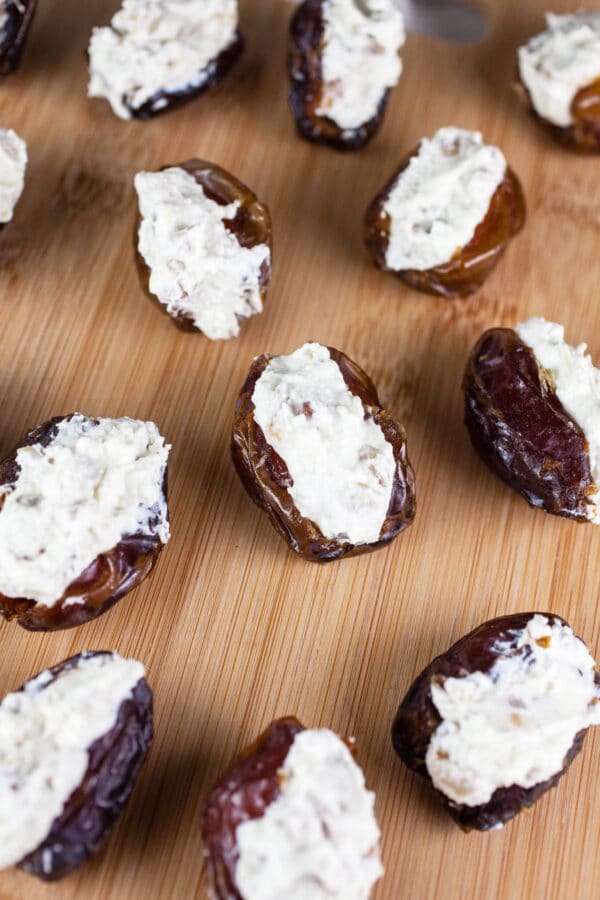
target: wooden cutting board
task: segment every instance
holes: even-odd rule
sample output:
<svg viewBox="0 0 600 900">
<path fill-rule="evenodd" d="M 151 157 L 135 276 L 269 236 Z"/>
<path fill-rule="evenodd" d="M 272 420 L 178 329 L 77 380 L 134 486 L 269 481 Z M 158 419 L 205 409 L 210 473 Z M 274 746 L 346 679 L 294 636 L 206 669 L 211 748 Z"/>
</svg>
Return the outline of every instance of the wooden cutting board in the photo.
<svg viewBox="0 0 600 900">
<path fill-rule="evenodd" d="M 48 887 L 15 870 L 0 873 L 1 900 L 136 900 L 204 898 L 200 820 L 208 789 L 230 760 L 276 716 L 295 713 L 307 726 L 323 725 L 357 738 L 359 759 L 376 794 L 386 872 L 374 900 L 579 899 L 597 897 L 597 863 L 600 852 L 600 742 L 591 734 L 567 777 L 531 811 L 497 833 L 464 835 L 433 802 L 420 779 L 402 768 L 388 739 L 395 708 L 422 667 L 469 629 L 496 614 L 538 609 L 560 613 L 600 653 L 597 556 L 600 530 L 543 515 L 489 473 L 472 451 L 462 421 L 461 377 L 468 350 L 483 329 L 540 314 L 564 323 L 571 342 L 586 341 L 600 363 L 599 158 L 579 158 L 554 145 L 521 108 L 511 89 L 516 47 L 542 26 L 543 1 L 489 3 L 491 35 L 470 49 L 411 35 L 403 52 L 405 70 L 381 132 L 364 152 L 345 156 L 298 140 L 286 105 L 285 44 L 291 5 L 277 0 L 241 0 L 248 46 L 242 62 L 217 90 L 178 111 L 148 123 L 121 122 L 102 101 L 87 101 L 85 51 L 92 25 L 107 22 L 116 0 L 41 2 L 23 68 L 0 89 L 0 125 L 13 127 L 27 139 L 30 153 L 27 187 L 14 221 L 0 236 L 0 298 L 3 330 L 0 366 L 0 453 L 6 454 L 26 430 L 49 417 L 78 409 L 91 415 L 152 417 L 171 441 L 170 490 L 173 536 L 152 578 L 95 623 L 54 635 L 29 634 L 14 624 L 0 624 L 0 695 L 10 691 L 44 667 L 84 649 L 113 649 L 144 660 L 155 695 L 156 740 L 129 807 L 102 854 L 64 882 Z M 236 394 L 254 354 L 290 352 L 309 338 L 336 346 L 357 360 L 372 376 L 384 401 L 407 427 L 409 452 L 417 473 L 418 509 L 415 525 L 385 551 L 320 567 L 294 557 L 249 500 L 229 463 L 229 431 Z M 529 221 L 477 298 L 454 303 L 417 294 L 371 266 L 361 243 L 361 219 L 368 202 L 417 139 L 448 123 L 478 129 L 501 147 L 525 186 Z M 220 344 L 180 331 L 141 294 L 133 259 L 134 173 L 196 156 L 219 162 L 248 183 L 271 206 L 275 239 L 274 276 L 265 312 L 245 325 L 239 339 Z M 579 5 L 554 3 L 565 12 Z"/>
</svg>

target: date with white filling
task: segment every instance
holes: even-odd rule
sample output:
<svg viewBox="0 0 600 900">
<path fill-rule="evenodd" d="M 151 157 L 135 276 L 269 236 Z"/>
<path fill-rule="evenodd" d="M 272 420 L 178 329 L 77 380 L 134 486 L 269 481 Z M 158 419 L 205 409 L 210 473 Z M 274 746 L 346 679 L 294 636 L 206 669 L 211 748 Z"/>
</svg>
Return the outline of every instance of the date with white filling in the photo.
<svg viewBox="0 0 600 900">
<path fill-rule="evenodd" d="M 405 40 L 403 17 L 393 0 L 305 0 L 296 11 L 291 21 L 288 66 L 290 81 L 290 103 L 300 135 L 309 140 L 325 143 L 342 150 L 362 148 L 381 126 L 390 91 L 400 79 L 402 68 L 399 52 Z"/>
<path fill-rule="evenodd" d="M 375 883 L 383 873 L 379 852 L 379 830 L 374 813 L 374 794 L 366 789 L 363 775 L 346 743 L 328 729 L 304 729 L 297 720 L 289 718 L 275 721 L 229 770 L 210 793 L 204 816 L 205 861 L 209 884 L 217 900 L 300 900 L 309 896 L 315 900 L 367 900 Z"/>
<path fill-rule="evenodd" d="M 598 482 L 600 478 L 600 372 L 594 367 L 583 343 L 575 347 L 565 343 L 563 326 L 534 317 L 514 329 L 494 328 L 483 333 L 470 355 L 463 382 L 465 401 L 465 422 L 475 449 L 490 468 L 524 496 L 529 503 L 548 512 L 586 522 L 600 523 L 598 500 Z"/>
<path fill-rule="evenodd" d="M 147 119 L 185 103 L 207 90 L 226 74 L 243 50 L 243 41 L 239 31 L 238 0 L 125 0 L 108 27 L 94 28 L 88 50 L 90 70 L 88 96 L 107 99 L 115 115 L 123 119 Z"/>
<path fill-rule="evenodd" d="M 376 549 L 385 545 L 411 523 L 415 514 L 415 477 L 407 455 L 405 430 L 380 404 L 375 387 L 365 372 L 342 352 L 310 342 L 288 356 L 263 355 L 255 359 L 237 401 L 232 433 L 232 457 L 239 476 L 252 499 L 269 515 L 270 521 L 291 548 L 308 559 L 321 562 Z"/>
<path fill-rule="evenodd" d="M 0 129 L 0 229 L 13 218 L 14 210 L 23 192 L 25 181 L 25 175 L 28 159 L 26 142 L 12 130 Z"/>
<path fill-rule="evenodd" d="M 0 704 L 0 869 L 15 865 L 49 882 L 66 876 L 101 848 L 128 800 L 153 738 L 152 694 L 145 678 L 144 666 L 140 662 L 124 659 L 115 653 L 95 651 L 74 656 L 29 680 L 21 689 L 6 696 Z"/>
<path fill-rule="evenodd" d="M 465 829 L 485 830 L 500 827 L 555 786 L 581 748 L 587 728 L 600 722 L 600 676 L 585 644 L 560 617 L 548 614 L 526 613 L 499 618 L 483 624 L 432 662 L 416 680 L 400 706 L 392 731 L 394 747 L 406 765 L 428 778 L 450 814 Z"/>
<path fill-rule="evenodd" d="M 525 205 L 521 185 L 498 148 L 484 144 L 480 133 L 452 127 L 438 129 L 431 139 L 424 138 L 370 205 L 365 216 L 365 242 L 376 266 L 400 276 L 408 285 L 424 292 L 451 297 L 467 296 L 480 288 L 503 253 L 509 241 L 524 225 Z"/>
<path fill-rule="evenodd" d="M 556 138 L 575 149 L 591 152 L 600 152 L 600 11 L 591 10 L 563 15 L 547 14 L 547 29 L 535 36 L 517 52 L 520 86 L 526 100 L 538 119 L 549 127 Z"/>
<path fill-rule="evenodd" d="M 167 501 L 167 460 L 169 448 L 154 423 L 127 419 L 94 419 L 75 413 L 66 417 L 53 419 L 29 433 L 10 456 L 0 463 L 0 613 L 31 630 L 52 630 L 76 626 L 100 615 L 149 574 L 170 534 Z"/>
<path fill-rule="evenodd" d="M 202 332 L 210 340 L 223 340 L 238 336 L 242 321 L 262 311 L 271 275 L 272 231 L 269 210 L 246 185 L 214 163 L 195 159 L 155 172 L 140 172 L 134 180 L 139 202 L 139 216 L 136 223 L 137 258 L 143 288 L 182 329 Z"/>
<path fill-rule="evenodd" d="M 37 0 L 0 0 L 0 78 L 9 75 L 18 67 L 37 6 Z"/>
</svg>

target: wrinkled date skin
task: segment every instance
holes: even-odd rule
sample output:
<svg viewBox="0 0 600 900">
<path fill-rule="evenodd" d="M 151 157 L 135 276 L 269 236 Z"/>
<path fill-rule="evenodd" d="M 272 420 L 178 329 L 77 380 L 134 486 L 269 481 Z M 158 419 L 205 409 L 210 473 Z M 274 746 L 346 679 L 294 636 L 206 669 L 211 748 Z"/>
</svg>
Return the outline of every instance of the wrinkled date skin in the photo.
<svg viewBox="0 0 600 900">
<path fill-rule="evenodd" d="M 55 820 L 48 835 L 41 845 L 19 863 L 19 868 L 45 881 L 54 881 L 65 877 L 99 851 L 106 840 L 125 806 L 135 785 L 140 770 L 149 750 L 153 736 L 152 693 L 145 679 L 141 679 L 135 687 L 130 698 L 122 702 L 115 726 L 91 745 L 88 751 L 89 764 L 83 780 L 67 801 L 60 817 Z M 82 657 L 109 655 L 101 651 L 73 656 L 49 670 L 56 676 L 63 670 L 75 667 Z"/>
<path fill-rule="evenodd" d="M 234 219 L 224 221 L 224 225 L 236 238 L 242 247 L 249 248 L 264 244 L 268 246 L 270 253 L 269 258 L 262 263 L 260 274 L 260 285 L 261 301 L 265 302 L 271 277 L 272 243 L 272 224 L 269 210 L 248 187 L 223 168 L 213 163 L 197 159 L 193 159 L 162 168 L 168 168 L 181 168 L 193 177 L 209 198 L 223 207 L 237 201 L 239 206 Z M 200 331 L 191 319 L 183 314 L 171 315 L 163 304 L 149 290 L 150 270 L 138 250 L 138 235 L 142 217 L 137 214 L 134 230 L 134 246 L 140 279 L 144 292 L 161 311 L 169 316 L 181 330 L 196 332 Z"/>
<path fill-rule="evenodd" d="M 316 113 L 321 101 L 323 85 L 321 60 L 324 36 L 323 0 L 306 0 L 299 7 L 292 18 L 290 28 L 290 42 L 288 54 L 288 69 L 290 81 L 289 103 L 300 135 L 310 141 L 327 144 L 338 150 L 357 150 L 365 146 L 381 126 L 389 95 L 389 90 L 383 93 L 376 116 L 356 129 L 342 129 L 332 120 Z"/>
<path fill-rule="evenodd" d="M 262 817 L 268 806 L 276 800 L 281 790 L 279 772 L 297 734 L 305 729 L 295 718 L 290 717 L 277 720 L 249 747 L 225 774 L 209 795 L 203 819 L 203 834 L 205 849 L 205 864 L 208 881 L 218 900 L 244 900 L 235 883 L 235 871 L 239 855 L 236 838 L 236 830 L 243 822 Z"/>
<path fill-rule="evenodd" d="M 386 254 L 390 237 L 391 219 L 384 211 L 384 205 L 399 176 L 407 167 L 411 159 L 419 150 L 414 150 L 370 205 L 365 216 L 364 237 L 367 248 L 375 264 L 384 271 L 392 271 L 411 287 L 422 292 L 446 297 L 451 299 L 465 297 L 479 290 L 499 260 L 509 242 L 523 227 L 526 215 L 525 200 L 520 182 L 512 170 L 507 167 L 505 176 L 492 197 L 486 216 L 477 227 L 470 242 L 458 250 L 448 262 L 423 271 L 413 270 L 394 271 L 386 265 Z"/>
<path fill-rule="evenodd" d="M 148 120 L 156 116 L 177 108 L 196 98 L 208 90 L 223 78 L 242 54 L 245 44 L 243 37 L 238 30 L 232 43 L 217 55 L 209 64 L 206 70 L 206 78 L 200 86 L 171 91 L 160 91 L 139 107 L 133 107 L 126 104 L 132 117 L 139 120 Z"/>
<path fill-rule="evenodd" d="M 485 332 L 475 346 L 469 358 L 463 382 L 465 402 L 465 423 L 475 449 L 490 468 L 520 493 L 533 506 L 540 507 L 553 514 L 588 522 L 585 509 L 596 491 L 590 469 L 589 447 L 583 432 L 565 410 L 531 349 L 524 344 L 513 329 L 494 328 Z"/>
<path fill-rule="evenodd" d="M 112 550 L 101 554 L 69 585 L 58 602 L 50 607 L 39 605 L 32 599 L 9 597 L 0 592 L 0 615 L 10 620 L 15 619 L 23 628 L 33 631 L 54 631 L 78 626 L 95 618 L 105 612 L 127 593 L 138 585 L 150 574 L 163 547 L 160 538 L 156 535 L 138 533 L 124 536 Z M 9 457 L 0 463 L 0 485 L 13 484 L 19 476 L 19 467 L 16 461 L 16 453 L 19 448 L 38 443 L 47 447 L 56 435 L 58 423 L 72 416 L 53 418 L 30 432 Z M 167 497 L 167 475 L 166 469 L 163 490 L 165 501 Z"/>
<path fill-rule="evenodd" d="M 235 467 L 246 490 L 255 503 L 267 513 L 274 527 L 293 550 L 308 560 L 322 562 L 372 551 L 387 544 L 412 522 L 416 511 L 415 476 L 407 456 L 406 437 L 403 427 L 386 411 L 381 408 L 375 387 L 366 373 L 343 353 L 328 347 L 332 358 L 338 365 L 349 390 L 362 401 L 366 411 L 381 428 L 387 440 L 393 448 L 396 467 L 390 505 L 377 542 L 357 545 L 326 538 L 312 520 L 302 516 L 293 501 L 288 489 L 292 482 L 284 461 L 267 442 L 263 432 L 254 420 L 253 392 L 256 384 L 272 357 L 267 353 L 255 359 L 237 401 L 232 432 L 231 452 Z"/>
<path fill-rule="evenodd" d="M 400 706 L 392 727 L 392 740 L 394 748 L 405 765 L 431 781 L 425 761 L 430 739 L 442 720 L 431 698 L 431 682 L 442 682 L 449 677 L 461 677 L 476 671 L 486 673 L 500 656 L 495 646 L 500 642 L 515 645 L 520 634 L 535 612 L 505 616 L 486 622 L 456 643 L 445 653 L 434 659 L 414 682 Z M 472 807 L 455 803 L 434 787 L 435 792 L 453 819 L 466 831 L 474 829 L 486 831 L 507 823 L 525 808 L 532 806 L 546 791 L 555 786 L 581 749 L 587 729 L 577 734 L 565 758 L 563 769 L 550 779 L 528 788 L 514 785 L 497 789 L 487 803 Z M 566 624 L 560 617 L 544 613 L 552 624 L 559 623 Z"/>
<path fill-rule="evenodd" d="M 528 90 L 520 79 L 516 83 L 517 91 L 523 98 L 529 110 L 538 121 L 545 127 L 556 140 L 568 148 L 586 154 L 600 153 L 600 78 L 577 92 L 571 104 L 572 124 L 565 127 L 558 126 L 548 121 L 538 114 L 534 108 Z"/>
<path fill-rule="evenodd" d="M 7 12 L 7 19 L 4 25 L 0 30 L 0 77 L 8 76 L 18 67 L 28 34 L 37 6 L 37 0 L 21 0 L 17 3 L 13 0 L 1 0 L 0 5 L 0 10 Z"/>
</svg>

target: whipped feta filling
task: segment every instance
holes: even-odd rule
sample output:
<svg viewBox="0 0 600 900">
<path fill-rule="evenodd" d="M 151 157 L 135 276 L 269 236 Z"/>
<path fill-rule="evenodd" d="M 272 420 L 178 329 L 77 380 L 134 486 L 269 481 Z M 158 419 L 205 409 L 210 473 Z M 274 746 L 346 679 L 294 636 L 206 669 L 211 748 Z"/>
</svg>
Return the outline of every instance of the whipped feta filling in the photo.
<svg viewBox="0 0 600 900">
<path fill-rule="evenodd" d="M 7 223 L 12 219 L 15 207 L 22 193 L 24 186 L 26 168 L 28 159 L 26 143 L 12 130 L 0 129 L 0 223 Z"/>
<path fill-rule="evenodd" d="M 574 98 L 578 91 L 600 78 L 600 11 L 581 11 L 574 14 L 561 15 L 547 14 L 547 29 L 534 37 L 524 46 L 519 48 L 518 57 L 520 76 L 528 91 L 535 111 L 547 121 L 561 127 L 567 127 L 573 123 L 571 107 Z"/>
<path fill-rule="evenodd" d="M 334 733 L 326 729 L 303 730 L 296 736 L 279 773 L 281 793 L 267 808 L 263 816 L 243 823 L 236 830 L 236 840 L 239 856 L 235 872 L 236 886 L 246 900 L 367 900 L 372 887 L 383 873 L 378 846 L 380 833 L 374 814 L 374 794 L 366 789 L 363 774 L 347 747 Z"/>
<path fill-rule="evenodd" d="M 594 367 L 590 356 L 586 353 L 587 345 L 583 343 L 573 347 L 564 341 L 564 329 L 561 325 L 547 321 L 542 318 L 533 318 L 516 326 L 515 330 L 519 337 L 533 352 L 539 365 L 548 373 L 556 394 L 568 415 L 578 424 L 587 440 L 591 475 L 596 488 L 600 483 L 600 370 Z M 597 490 L 589 499 L 586 511 L 587 517 L 596 524 L 600 524 L 600 509 Z"/>
<path fill-rule="evenodd" d="M 432 139 L 422 139 L 418 151 L 411 159 L 407 167 L 399 174 L 384 203 L 381 216 L 390 218 L 390 230 L 386 256 L 386 266 L 393 271 L 415 270 L 424 271 L 450 261 L 456 253 L 471 241 L 478 226 L 486 216 L 493 196 L 506 174 L 506 159 L 498 147 L 484 144 L 480 133 L 452 127 L 438 129 Z"/>
<path fill-rule="evenodd" d="M 91 419 L 79 413 L 59 423 L 56 435 L 47 447 L 36 444 L 19 448 L 15 457 L 20 470 L 14 483 L 0 486 L 0 592 L 9 597 L 35 600 L 38 605 L 51 607 L 59 601 L 67 587 L 83 573 L 99 554 L 112 550 L 124 536 L 139 533 L 157 535 L 164 544 L 170 537 L 167 509 L 163 491 L 163 482 L 169 449 L 154 423 L 127 419 Z"/>
<path fill-rule="evenodd" d="M 144 666 L 138 661 L 125 659 L 115 653 L 106 655 L 83 655 L 72 668 L 65 668 L 56 677 L 49 671 L 43 672 L 24 686 L 24 690 L 8 694 L 0 704 L 0 869 L 17 864 L 44 841 L 74 790 L 81 784 L 89 765 L 88 750 L 94 742 L 109 732 L 116 725 L 119 709 L 145 674 Z"/>
<path fill-rule="evenodd" d="M 362 401 L 348 389 L 338 365 L 331 357 L 328 348 L 316 343 L 308 343 L 290 355 L 273 357 L 257 381 L 253 392 L 254 420 L 261 428 L 267 441 L 284 461 L 292 480 L 288 490 L 300 514 L 314 522 L 326 538 L 363 544 L 377 541 L 386 518 L 391 498 L 396 465 L 392 446 L 371 416 L 365 414 Z"/>
<path fill-rule="evenodd" d="M 405 40 L 403 17 L 393 0 L 323 0 L 323 19 L 324 29 L 321 62 L 322 93 L 316 113 L 333 121 L 343 130 L 357 129 L 376 115 L 384 93 L 398 82 L 403 68 L 398 53 Z"/>
<path fill-rule="evenodd" d="M 563 770 L 566 756 L 578 732 L 600 722 L 599 690 L 595 683 L 595 663 L 585 644 L 566 626 L 537 613 L 530 619 L 514 645 L 497 643 L 499 657 L 487 673 L 477 671 L 462 677 L 449 677 L 431 684 L 432 700 L 442 719 L 431 739 L 426 756 L 426 766 L 434 786 L 454 802 L 472 807 L 487 803 L 497 789 L 514 785 L 529 788 L 545 781 Z"/>
<path fill-rule="evenodd" d="M 193 176 L 177 166 L 158 172 L 141 172 L 134 177 L 141 217 L 137 248 L 150 270 L 149 290 L 167 309 L 172 316 L 184 315 L 211 340 L 232 338 L 239 334 L 239 320 L 262 312 L 261 285 L 261 268 L 270 258 L 270 249 L 265 243 L 250 248 L 242 247 L 235 235 L 224 224 L 234 218 L 239 207 L 238 201 L 224 206 L 208 197 Z"/>
<path fill-rule="evenodd" d="M 235 41 L 238 27 L 238 0 L 125 0 L 108 27 L 95 28 L 92 33 L 89 49 L 90 73 L 88 96 L 107 98 L 116 116 L 130 120 L 132 109 L 137 110 L 158 94 L 190 91 L 202 87 L 213 73 L 216 58 Z"/>
</svg>

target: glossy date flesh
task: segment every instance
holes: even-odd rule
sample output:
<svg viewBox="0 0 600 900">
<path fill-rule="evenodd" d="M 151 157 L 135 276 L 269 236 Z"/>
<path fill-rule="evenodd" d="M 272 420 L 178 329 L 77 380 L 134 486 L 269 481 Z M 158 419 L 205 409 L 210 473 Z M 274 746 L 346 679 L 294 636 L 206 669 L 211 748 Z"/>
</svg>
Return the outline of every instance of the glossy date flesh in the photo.
<svg viewBox="0 0 600 900">
<path fill-rule="evenodd" d="M 513 329 L 495 328 L 483 333 L 470 355 L 463 381 L 465 404 L 465 423 L 475 449 L 490 468 L 520 493 L 531 504 L 554 514 L 587 521 L 586 509 L 595 490 L 590 469 L 589 447 L 584 433 L 563 407 L 545 373 L 539 366 L 532 350 L 524 344 Z"/>
<path fill-rule="evenodd" d="M 5 8 L 8 17 L 0 34 L 0 78 L 11 74 L 18 67 L 37 6 L 37 0 L 21 0 L 17 3 L 10 0 L 3 0 L 2 4 Z"/>
<path fill-rule="evenodd" d="M 236 830 L 243 822 L 262 817 L 268 806 L 276 800 L 281 790 L 279 772 L 297 734 L 305 729 L 295 718 L 278 719 L 249 747 L 225 774 L 209 795 L 203 821 L 203 833 L 205 848 L 205 863 L 208 880 L 218 900 L 244 900 L 235 883 L 235 871 L 239 855 L 236 840 Z"/>
</svg>

